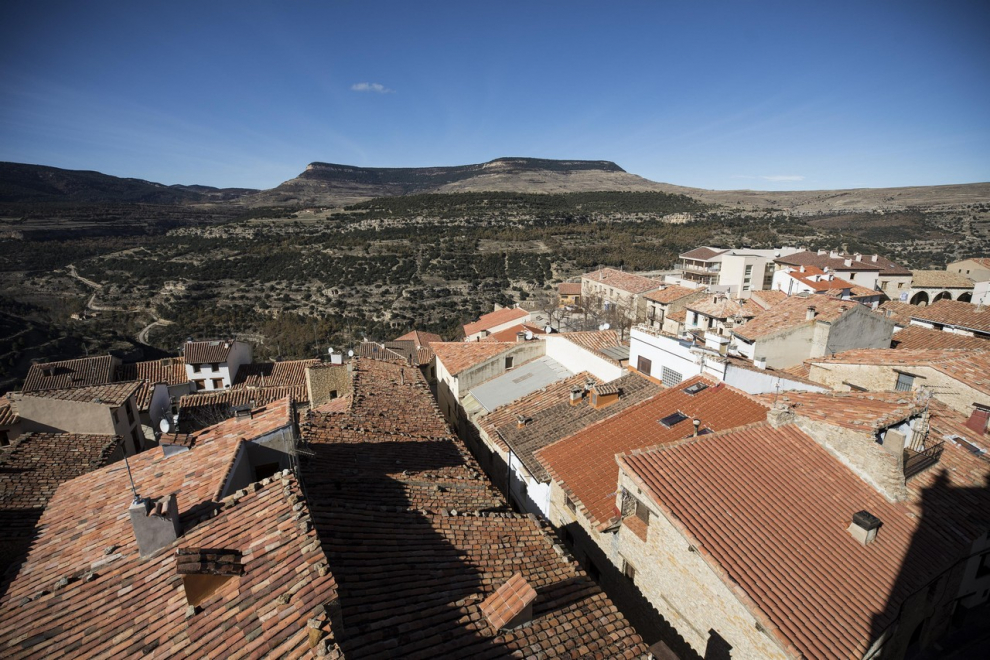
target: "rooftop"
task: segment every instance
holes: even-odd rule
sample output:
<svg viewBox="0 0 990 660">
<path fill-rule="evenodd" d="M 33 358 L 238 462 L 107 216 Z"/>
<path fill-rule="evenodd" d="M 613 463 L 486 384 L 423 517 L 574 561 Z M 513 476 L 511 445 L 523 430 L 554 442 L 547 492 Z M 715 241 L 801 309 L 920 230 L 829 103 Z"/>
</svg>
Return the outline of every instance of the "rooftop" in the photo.
<svg viewBox="0 0 990 660">
<path fill-rule="evenodd" d="M 208 341 L 195 341 L 187 342 L 184 346 L 184 359 L 188 364 L 221 363 L 226 362 L 228 356 L 232 346 L 231 342 L 223 340 L 212 340 Z"/>
<path fill-rule="evenodd" d="M 194 431 L 213 424 L 230 415 L 232 408 L 244 406 L 262 407 L 287 398 L 294 404 L 308 403 L 308 394 L 305 386 L 296 387 L 270 387 L 247 389 L 228 390 L 187 395 L 182 396 L 179 401 L 179 409 L 180 429 L 184 432 Z"/>
<path fill-rule="evenodd" d="M 244 364 L 239 367 L 232 388 L 237 389 L 245 387 L 249 388 L 262 387 L 291 387 L 306 386 L 305 368 L 321 364 L 320 359 L 304 359 L 299 360 Z"/>
<path fill-rule="evenodd" d="M 985 268 L 990 268 L 990 257 L 972 257 L 970 258 L 962 259 L 953 263 L 958 263 L 961 261 L 971 261 Z"/>
<path fill-rule="evenodd" d="M 719 248 L 704 247 L 700 247 L 678 255 L 682 259 L 686 259 L 704 261 L 710 260 L 714 257 L 725 253 L 727 250 Z"/>
<path fill-rule="evenodd" d="M 601 528 L 609 525 L 617 516 L 615 505 L 615 490 L 618 479 L 618 468 L 615 462 L 616 454 L 676 441 L 695 433 L 692 418 L 700 419 L 700 429 L 715 432 L 765 420 L 768 406 L 741 391 L 703 376 L 697 376 L 594 424 L 536 452 L 537 458 L 577 505 L 582 507 L 590 521 Z M 705 385 L 704 389 L 691 394 L 687 389 L 696 384 Z M 676 413 L 682 413 L 677 421 L 667 419 Z"/>
<path fill-rule="evenodd" d="M 62 389 L 107 384 L 114 380 L 113 367 L 115 359 L 109 355 L 92 357 L 45 363 L 32 364 L 25 379 L 22 391 L 26 393 L 42 390 Z"/>
<path fill-rule="evenodd" d="M 530 332 L 533 336 L 546 335 L 545 329 L 529 324 L 518 324 L 504 330 L 495 332 L 480 340 L 484 342 L 513 342 L 517 341 L 517 336 L 520 332 L 525 333 Z"/>
<path fill-rule="evenodd" d="M 775 403 L 786 405 L 801 417 L 859 431 L 876 431 L 901 422 L 924 411 L 926 402 L 919 400 L 915 392 L 887 392 L 875 393 L 853 392 L 818 392 L 789 391 L 778 394 L 766 394 L 757 396 L 770 407 Z"/>
<path fill-rule="evenodd" d="M 823 292 L 837 290 L 850 289 L 855 286 L 851 283 L 843 279 L 834 277 L 834 274 L 827 273 L 821 269 L 814 266 L 798 266 L 792 268 L 788 273 L 788 275 L 816 292 Z M 857 287 L 862 291 L 863 287 Z"/>
<path fill-rule="evenodd" d="M 899 326 L 906 326 L 910 325 L 910 319 L 912 314 L 920 308 L 905 302 L 895 301 L 886 301 L 879 305 L 878 310 L 892 320 Z"/>
<path fill-rule="evenodd" d="M 525 310 L 517 308 L 510 308 L 506 307 L 481 316 L 478 320 L 464 325 L 463 328 L 465 336 L 469 336 L 514 321 L 521 321 L 528 318 L 530 314 Z"/>
<path fill-rule="evenodd" d="M 911 481 L 911 501 L 892 504 L 795 425 L 776 428 L 762 424 L 619 457 L 619 462 L 730 588 L 742 590 L 744 600 L 774 637 L 807 658 L 862 657 L 874 639 L 895 620 L 903 598 L 921 588 L 949 564 L 987 522 L 971 515 L 990 506 L 987 490 L 981 484 L 989 463 L 948 442 L 938 468 L 926 471 Z M 847 531 L 854 513 L 865 510 L 882 520 L 882 529 L 868 547 L 860 544 Z M 964 499 L 974 506 L 958 507 Z"/>
<path fill-rule="evenodd" d="M 932 368 L 979 391 L 990 394 L 990 350 L 954 349 L 855 349 L 840 353 L 828 358 L 817 358 L 808 361 L 817 364 L 851 364 L 889 366 L 919 366 Z"/>
<path fill-rule="evenodd" d="M 979 308 L 971 303 L 943 299 L 935 302 L 925 307 L 916 307 L 911 316 L 912 318 L 942 325 L 949 325 L 964 329 L 976 331 L 983 333 L 990 333 L 990 307 Z"/>
<path fill-rule="evenodd" d="M 512 348 L 517 343 L 481 342 L 445 342 L 432 344 L 431 347 L 439 360 L 450 375 L 456 375 L 468 369 L 484 362 Z"/>
<path fill-rule="evenodd" d="M 700 293 L 700 289 L 694 289 L 678 285 L 666 285 L 663 289 L 656 291 L 652 291 L 644 295 L 644 298 L 662 304 L 667 304 Z"/>
<path fill-rule="evenodd" d="M 973 289 L 973 281 L 961 274 L 942 270 L 911 270 L 912 279 L 911 284 L 912 288 L 950 288 Z"/>
<path fill-rule="evenodd" d="M 0 397 L 0 427 L 7 427 L 12 426 L 20 421 L 19 417 L 13 409 L 10 401 L 6 396 Z"/>
<path fill-rule="evenodd" d="M 115 407 L 121 406 L 133 395 L 145 385 L 144 381 L 103 384 L 83 387 L 76 387 L 69 389 L 32 391 L 23 395 L 26 397 L 43 398 L 84 403 L 95 403 Z"/>
<path fill-rule="evenodd" d="M 721 294 L 711 294 L 686 304 L 688 309 L 712 318 L 723 319 L 733 317 L 752 318 L 764 310 L 760 307 L 742 299 L 733 299 Z"/>
<path fill-rule="evenodd" d="M 115 380 L 124 381 L 147 380 L 152 383 L 164 383 L 171 386 L 187 383 L 188 379 L 185 369 L 185 362 L 183 357 L 169 357 L 158 360 L 146 361 L 121 365 L 117 368 Z"/>
<path fill-rule="evenodd" d="M 783 256 L 776 259 L 778 264 L 801 266 L 799 265 L 814 266 L 820 269 L 828 268 L 833 271 L 876 271 L 881 274 L 889 276 L 898 275 L 909 275 L 910 271 L 879 255 L 859 255 L 860 259 L 856 259 L 856 255 L 850 255 L 842 252 L 821 250 L 817 252 L 803 251 L 787 256 Z M 846 261 L 850 262 L 847 266 Z"/>
<path fill-rule="evenodd" d="M 570 377 L 574 374 L 563 365 L 552 358 L 544 356 L 530 361 L 511 370 L 502 375 L 487 381 L 471 389 L 470 393 L 486 410 L 490 411 L 563 379 Z"/>
<path fill-rule="evenodd" d="M 892 347 L 899 349 L 990 349 L 990 340 L 983 338 L 970 336 L 939 330 L 931 329 L 916 325 L 910 325 L 895 333 L 892 338 Z"/>
<path fill-rule="evenodd" d="M 858 303 L 831 298 L 826 296 L 817 295 L 812 297 L 796 296 L 789 296 L 768 309 L 761 312 L 745 324 L 733 329 L 733 334 L 750 341 L 773 335 L 788 330 L 822 321 L 833 322 Z M 815 308 L 816 316 L 811 320 L 807 320 L 807 311 L 810 306 Z"/>
<path fill-rule="evenodd" d="M 581 282 L 563 282 L 559 284 L 558 289 L 560 295 L 567 295 L 572 296 L 581 294 L 582 286 Z"/>
<path fill-rule="evenodd" d="M 628 374 L 608 383 L 619 390 L 619 401 L 602 408 L 593 408 L 585 398 L 577 405 L 570 405 L 570 390 L 575 387 L 584 387 L 589 381 L 599 385 L 600 381 L 586 372 L 563 380 L 502 407 L 479 419 L 479 424 L 488 434 L 490 438 L 515 454 L 534 478 L 544 482 L 549 481 L 550 475 L 536 457 L 535 452 L 594 423 L 614 415 L 660 392 L 662 387 L 635 373 Z M 526 419 L 525 425 L 520 428 L 517 423 L 520 415 Z"/>
<path fill-rule="evenodd" d="M 638 294 L 657 289 L 663 286 L 662 282 L 636 274 L 610 268 L 603 268 L 598 270 L 583 274 L 582 278 L 612 287 L 633 294 Z"/>
<path fill-rule="evenodd" d="M 628 343 L 624 344 L 620 341 L 617 331 L 610 329 L 609 330 L 568 332 L 551 335 L 553 339 L 560 338 L 566 340 L 617 366 L 622 366 L 621 360 L 628 361 Z"/>
<path fill-rule="evenodd" d="M 339 588 L 340 626 L 333 634 L 342 654 L 350 657 L 399 656 L 411 658 L 507 656 L 514 653 L 521 657 L 581 655 L 632 658 L 646 654 L 645 646 L 597 585 L 570 559 L 554 550 L 555 539 L 534 519 L 511 512 L 460 439 L 450 433 L 419 370 L 398 364 L 358 359 L 354 372 L 354 403 L 348 411 L 332 415 L 309 414 L 303 435 L 312 454 L 302 468 L 315 522 Z M 494 630 L 483 612 L 482 603 L 517 574 L 535 590 L 532 622 L 511 631 Z"/>
<path fill-rule="evenodd" d="M 422 331 L 414 330 L 396 338 L 396 341 L 405 341 L 407 340 L 414 341 L 417 348 L 424 347 L 428 348 L 431 343 L 443 341 L 440 335 Z"/>
<path fill-rule="evenodd" d="M 764 309 L 766 309 L 780 302 L 788 297 L 783 291 L 775 290 L 759 290 L 752 291 L 750 300 Z"/>
<path fill-rule="evenodd" d="M 0 601 L 0 655 L 11 658 L 58 656 L 70 651 L 77 657 L 136 656 L 153 652 L 164 657 L 209 657 L 221 649 L 235 649 L 246 655 L 300 656 L 310 653 L 308 623 L 330 628 L 323 606 L 336 600 L 334 578 L 326 569 L 326 558 L 311 523 L 302 488 L 290 476 L 266 480 L 224 498 L 223 486 L 242 445 L 241 436 L 224 435 L 201 440 L 192 450 L 167 457 L 160 451 L 146 451 L 128 459 L 138 493 L 155 499 L 175 492 L 184 532 L 175 542 L 141 559 L 127 509 L 132 497 L 128 471 L 118 463 L 84 475 L 60 485 L 41 518 L 38 536 L 24 565 Z M 220 588 L 191 612 L 177 563 L 176 549 L 227 548 L 239 552 L 244 574 Z"/>
</svg>

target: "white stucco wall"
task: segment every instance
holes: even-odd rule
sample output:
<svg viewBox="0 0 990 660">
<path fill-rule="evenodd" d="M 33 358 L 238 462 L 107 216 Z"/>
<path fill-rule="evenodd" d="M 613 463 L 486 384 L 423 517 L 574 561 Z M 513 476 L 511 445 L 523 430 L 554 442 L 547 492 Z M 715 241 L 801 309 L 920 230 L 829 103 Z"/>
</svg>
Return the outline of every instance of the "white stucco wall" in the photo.
<svg viewBox="0 0 990 660">
<path fill-rule="evenodd" d="M 662 376 L 662 367 L 666 367 L 681 374 L 686 379 L 704 372 L 717 378 L 723 378 L 725 365 L 713 359 L 705 359 L 703 369 L 701 357 L 697 352 L 692 352 L 692 343 L 664 335 L 653 334 L 635 326 L 630 333 L 630 365 L 635 369 L 639 363 L 639 357 L 642 356 L 651 361 L 651 377 L 660 380 Z"/>
<path fill-rule="evenodd" d="M 603 381 L 608 382 L 621 377 L 627 370 L 571 342 L 564 337 L 548 335 L 543 340 L 546 345 L 546 355 L 554 359 L 568 369 L 575 373 L 587 371 Z"/>
</svg>

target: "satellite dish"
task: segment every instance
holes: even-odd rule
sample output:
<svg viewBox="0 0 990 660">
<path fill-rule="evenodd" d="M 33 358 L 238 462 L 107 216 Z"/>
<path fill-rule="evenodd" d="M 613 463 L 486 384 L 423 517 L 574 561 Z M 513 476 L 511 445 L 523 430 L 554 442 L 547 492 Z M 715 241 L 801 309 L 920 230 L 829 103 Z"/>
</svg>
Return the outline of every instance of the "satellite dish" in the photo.
<svg viewBox="0 0 990 660">
<path fill-rule="evenodd" d="M 161 432 L 166 434 L 171 432 L 171 424 L 168 418 L 162 418 L 159 424 L 159 428 Z"/>
<path fill-rule="evenodd" d="M 354 351 L 352 350 L 348 350 L 348 355 L 349 357 L 353 357 L 354 355 Z"/>
<path fill-rule="evenodd" d="M 328 347 L 328 354 L 331 354 L 331 356 L 334 352 L 334 348 L 332 347 Z"/>
<path fill-rule="evenodd" d="M 610 324 L 608 323 L 604 323 L 602 326 L 602 330 L 606 330 L 610 329 Z"/>
<path fill-rule="evenodd" d="M 526 340 L 528 341 L 533 339 L 534 335 L 532 331 L 528 330 L 525 333 Z"/>
<path fill-rule="evenodd" d="M 544 329 L 545 333 L 547 334 L 551 334 L 553 329 L 551 325 L 549 324 L 547 324 Z"/>
</svg>

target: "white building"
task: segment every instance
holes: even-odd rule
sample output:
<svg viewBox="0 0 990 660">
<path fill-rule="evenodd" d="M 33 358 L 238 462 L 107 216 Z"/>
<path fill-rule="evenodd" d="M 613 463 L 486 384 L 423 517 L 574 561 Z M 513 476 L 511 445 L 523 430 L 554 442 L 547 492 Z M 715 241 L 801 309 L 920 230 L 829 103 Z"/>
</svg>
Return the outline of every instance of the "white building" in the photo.
<svg viewBox="0 0 990 660">
<path fill-rule="evenodd" d="M 218 340 L 210 341 L 187 342 L 184 347 L 185 370 L 189 381 L 193 382 L 197 391 L 207 391 L 229 389 L 234 381 L 239 367 L 252 361 L 252 350 L 249 344 L 243 342 Z"/>
</svg>

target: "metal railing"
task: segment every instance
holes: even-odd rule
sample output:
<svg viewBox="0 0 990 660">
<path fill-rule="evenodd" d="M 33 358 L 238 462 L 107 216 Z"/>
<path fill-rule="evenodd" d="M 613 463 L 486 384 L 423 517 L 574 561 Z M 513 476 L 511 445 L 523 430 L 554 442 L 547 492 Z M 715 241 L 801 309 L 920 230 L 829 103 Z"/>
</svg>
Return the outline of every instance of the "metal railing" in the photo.
<svg viewBox="0 0 990 660">
<path fill-rule="evenodd" d="M 904 472 L 905 480 L 908 480 L 921 473 L 938 463 L 942 452 L 944 448 L 944 442 L 940 442 L 936 444 L 917 452 L 910 449 L 905 449 L 904 454 Z"/>
</svg>

